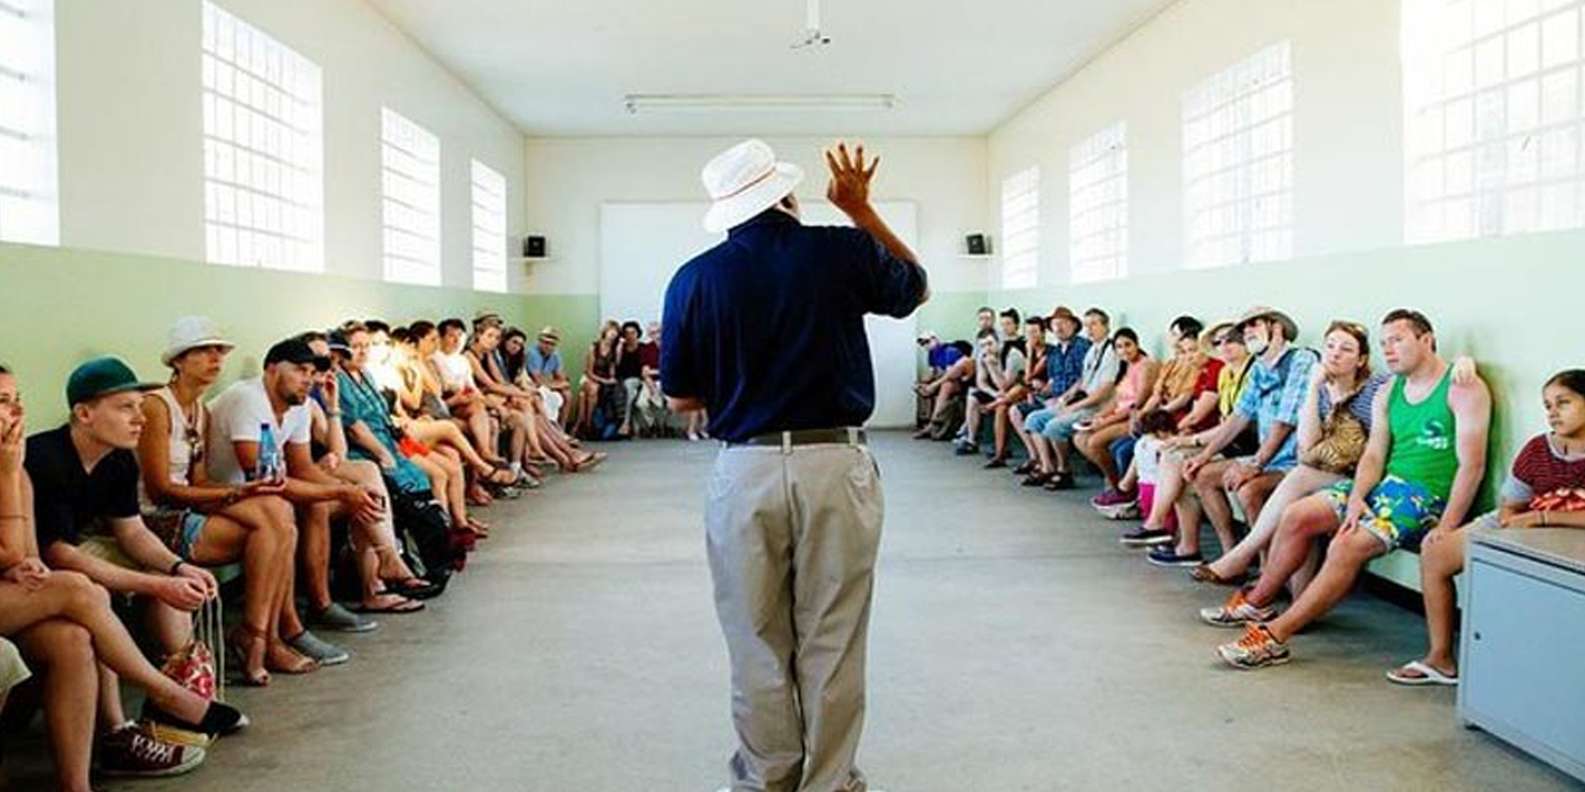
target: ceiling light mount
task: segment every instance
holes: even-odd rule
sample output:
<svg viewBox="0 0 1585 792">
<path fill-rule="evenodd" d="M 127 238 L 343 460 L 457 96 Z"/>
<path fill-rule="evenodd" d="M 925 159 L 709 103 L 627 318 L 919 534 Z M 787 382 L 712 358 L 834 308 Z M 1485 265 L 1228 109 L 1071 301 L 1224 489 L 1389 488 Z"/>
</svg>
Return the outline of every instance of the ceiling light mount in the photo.
<svg viewBox="0 0 1585 792">
<path fill-rule="evenodd" d="M 828 46 L 833 40 L 821 30 L 821 0 L 807 0 L 805 30 L 802 38 L 789 45 L 792 50 Z"/>
</svg>

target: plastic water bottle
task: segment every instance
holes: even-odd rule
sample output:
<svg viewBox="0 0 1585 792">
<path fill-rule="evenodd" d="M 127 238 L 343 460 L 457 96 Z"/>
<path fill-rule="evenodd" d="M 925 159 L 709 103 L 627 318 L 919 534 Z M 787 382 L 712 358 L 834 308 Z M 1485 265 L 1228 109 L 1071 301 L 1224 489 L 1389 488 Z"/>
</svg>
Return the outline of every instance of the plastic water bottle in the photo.
<svg viewBox="0 0 1585 792">
<path fill-rule="evenodd" d="M 284 470 L 279 445 L 277 444 L 273 427 L 267 423 L 261 423 L 259 445 L 254 476 L 255 480 L 264 481 L 281 481 L 284 477 Z"/>
</svg>

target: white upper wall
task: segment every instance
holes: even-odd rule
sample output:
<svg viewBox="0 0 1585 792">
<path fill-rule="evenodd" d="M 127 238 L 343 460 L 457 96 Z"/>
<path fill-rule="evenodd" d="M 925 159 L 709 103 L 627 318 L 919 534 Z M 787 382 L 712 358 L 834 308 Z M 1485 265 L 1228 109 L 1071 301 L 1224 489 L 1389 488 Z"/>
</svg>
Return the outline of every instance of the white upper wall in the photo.
<svg viewBox="0 0 1585 792">
<path fill-rule="evenodd" d="M 1128 271 L 1131 275 L 1179 269 L 1184 257 L 1182 158 L 1182 93 L 1203 79 L 1273 43 L 1291 40 L 1294 78 L 1295 216 L 1293 251 L 1295 257 L 1400 245 L 1403 241 L 1404 216 L 1401 72 L 1398 37 L 1399 3 L 1395 0 L 1183 0 L 1092 61 L 1088 66 L 996 129 L 988 141 L 989 194 L 999 195 L 1002 178 L 1036 164 L 1042 168 L 1039 288 L 1068 283 L 1068 153 L 1071 146 L 1116 121 L 1127 121 L 1130 235 Z M 999 204 L 988 206 L 991 228 L 999 228 Z M 988 275 L 993 289 L 1001 283 L 998 266 Z"/>
<path fill-rule="evenodd" d="M 205 258 L 200 60 L 201 10 L 200 0 L 57 0 L 62 245 L 201 260 Z M 382 278 L 380 107 L 387 104 L 441 138 L 443 284 L 449 287 L 472 287 L 471 159 L 476 158 L 507 177 L 508 255 L 520 241 L 524 213 L 523 136 L 497 113 L 362 0 L 218 0 L 220 5 L 320 65 L 323 75 L 325 146 L 326 273 L 377 280 Z M 522 267 L 509 266 L 509 285 L 520 290 Z"/>
<path fill-rule="evenodd" d="M 526 167 L 530 188 L 527 209 L 529 231 L 547 235 L 549 260 L 529 264 L 529 292 L 593 294 L 599 290 L 600 205 L 605 202 L 706 201 L 699 170 L 714 155 L 738 142 L 741 138 L 532 138 L 527 142 Z M 907 200 L 918 205 L 919 253 L 930 273 L 934 291 L 982 291 L 987 287 L 985 262 L 960 257 L 964 234 L 987 231 L 985 139 L 981 138 L 884 138 L 866 140 L 867 149 L 882 157 L 873 196 L 876 201 Z M 823 198 L 827 174 L 822 152 L 835 138 L 766 138 L 780 158 L 805 168 L 806 180 L 796 193 L 805 200 Z"/>
</svg>

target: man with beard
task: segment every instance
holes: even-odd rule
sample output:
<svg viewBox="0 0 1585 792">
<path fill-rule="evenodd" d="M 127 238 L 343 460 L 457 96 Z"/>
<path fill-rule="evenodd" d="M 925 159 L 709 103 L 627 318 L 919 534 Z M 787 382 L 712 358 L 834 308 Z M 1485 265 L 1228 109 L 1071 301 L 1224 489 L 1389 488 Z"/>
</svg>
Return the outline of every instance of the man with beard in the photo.
<svg viewBox="0 0 1585 792">
<path fill-rule="evenodd" d="M 285 461 L 281 495 L 294 505 L 300 534 L 298 554 L 309 598 L 311 623 L 327 629 L 346 632 L 368 632 L 379 625 L 352 613 L 331 599 L 328 584 L 331 521 L 345 516 L 361 523 L 378 523 L 386 507 L 379 493 L 338 479 L 313 463 L 310 445 L 312 416 L 305 403 L 316 372 L 329 368 L 329 360 L 315 354 L 306 343 L 296 338 L 279 342 L 266 353 L 262 377 L 235 382 L 210 405 L 208 474 L 212 481 L 238 485 L 254 477 L 265 427 L 270 429 L 277 459 Z M 283 607 L 278 631 L 269 640 L 285 639 L 291 650 L 325 666 L 348 661 L 348 652 L 316 637 L 299 623 L 289 595 Z M 282 661 L 278 671 L 304 671 L 303 665 L 276 649 L 269 653 Z"/>
<path fill-rule="evenodd" d="M 244 618 L 227 640 L 241 658 L 244 682 L 253 685 L 267 684 L 266 639 L 277 620 L 282 598 L 281 582 L 289 577 L 297 540 L 291 506 L 279 496 L 280 484 L 269 480 L 227 485 L 209 481 L 204 463 L 209 414 L 202 397 L 220 376 L 228 353 L 234 347 L 208 318 L 191 316 L 177 320 L 162 360 L 172 371 L 169 384 L 146 397 L 141 405 L 146 425 L 137 450 L 143 483 L 142 512 L 144 521 L 182 560 L 208 568 L 238 562 L 244 566 Z M 185 633 L 189 623 L 184 613 L 177 632 Z M 168 652 L 181 647 L 161 636 Z"/>
</svg>

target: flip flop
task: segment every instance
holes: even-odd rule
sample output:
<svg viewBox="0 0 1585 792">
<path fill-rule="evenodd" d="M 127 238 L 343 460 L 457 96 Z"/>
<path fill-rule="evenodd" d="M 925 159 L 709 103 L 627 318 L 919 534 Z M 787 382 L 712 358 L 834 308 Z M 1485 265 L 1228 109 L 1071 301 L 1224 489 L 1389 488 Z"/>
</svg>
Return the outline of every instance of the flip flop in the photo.
<svg viewBox="0 0 1585 792">
<path fill-rule="evenodd" d="M 1386 673 L 1387 678 L 1393 683 L 1408 686 L 1427 686 L 1431 685 L 1454 686 L 1458 685 L 1458 677 L 1450 676 L 1419 660 L 1418 659 Z"/>
<path fill-rule="evenodd" d="M 437 595 L 443 588 L 420 578 L 414 577 L 407 580 L 400 581 L 392 580 L 383 580 L 384 589 L 383 593 L 392 594 L 414 600 L 422 600 L 431 598 Z"/>
<path fill-rule="evenodd" d="M 398 597 L 396 603 L 381 607 L 373 607 L 358 603 L 348 608 L 355 613 L 364 614 L 406 614 L 415 613 L 423 610 L 427 607 L 425 603 L 414 600 L 404 598 L 399 595 L 390 595 Z"/>
</svg>

